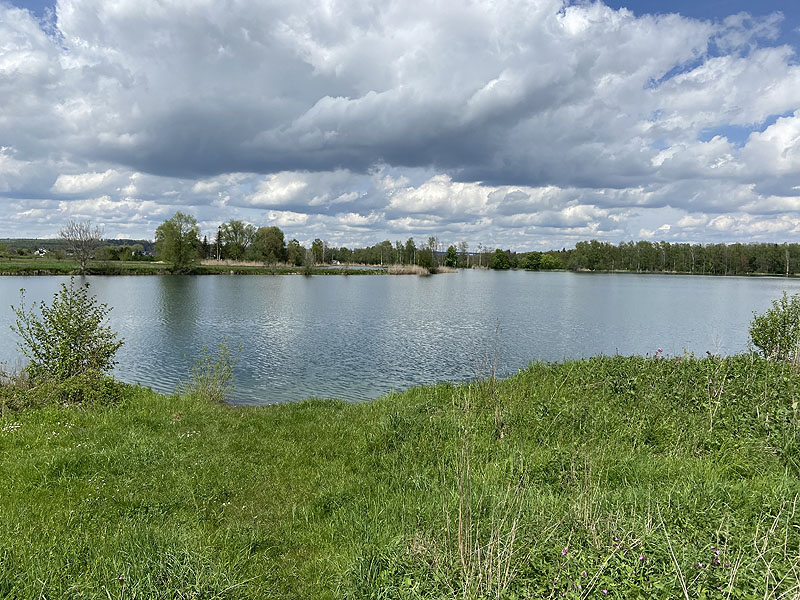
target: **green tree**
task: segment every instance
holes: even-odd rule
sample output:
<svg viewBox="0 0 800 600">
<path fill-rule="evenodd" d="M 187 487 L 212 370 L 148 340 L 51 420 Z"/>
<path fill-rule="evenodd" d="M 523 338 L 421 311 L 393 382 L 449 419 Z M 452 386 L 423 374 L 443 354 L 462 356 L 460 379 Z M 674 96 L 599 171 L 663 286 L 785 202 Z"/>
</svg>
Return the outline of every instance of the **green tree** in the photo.
<svg viewBox="0 0 800 600">
<path fill-rule="evenodd" d="M 417 264 L 422 267 L 426 269 L 431 273 L 435 273 L 436 267 L 433 257 L 433 251 L 428 247 L 426 247 L 417 251 Z"/>
<path fill-rule="evenodd" d="M 511 268 L 511 264 L 510 251 L 504 251 L 498 248 L 492 256 L 490 266 L 490 268 L 497 270 L 507 270 Z"/>
<path fill-rule="evenodd" d="M 445 257 L 445 266 L 455 268 L 458 266 L 458 254 L 455 245 L 450 245 L 447 249 Z"/>
<path fill-rule="evenodd" d="M 257 230 L 253 225 L 239 220 L 231 220 L 230 222 L 222 224 L 219 230 L 224 257 L 233 260 L 240 260 L 244 258 L 247 251 L 255 239 Z"/>
<path fill-rule="evenodd" d="M 161 259 L 172 263 L 172 270 L 178 272 L 186 270 L 198 258 L 199 234 L 199 228 L 194 217 L 185 213 L 177 212 L 174 216 L 160 225 L 155 231 L 155 249 L 157 254 Z"/>
<path fill-rule="evenodd" d="M 289 241 L 287 248 L 287 261 L 290 265 L 297 266 L 302 266 L 304 261 L 305 249 L 295 238 Z"/>
<path fill-rule="evenodd" d="M 379 261 L 381 265 L 394 263 L 394 249 L 391 241 L 387 240 L 382 242 L 378 245 L 378 253 Z"/>
<path fill-rule="evenodd" d="M 782 297 L 774 301 L 771 308 L 761 315 L 754 314 L 749 330 L 752 345 L 759 350 L 764 357 L 779 360 L 797 360 L 800 343 L 800 294 L 789 296 L 784 292 Z"/>
<path fill-rule="evenodd" d="M 542 254 L 539 268 L 542 270 L 550 270 L 559 269 L 563 268 L 563 265 L 559 258 L 550 254 Z"/>
<path fill-rule="evenodd" d="M 523 262 L 523 268 L 527 270 L 539 270 L 541 266 L 542 258 L 542 253 L 534 251 L 527 253 L 527 254 Z"/>
<path fill-rule="evenodd" d="M 54 295 L 52 304 L 39 303 L 39 315 L 35 314 L 36 303 L 26 310 L 23 289 L 19 307 L 11 306 L 17 318 L 11 329 L 22 339 L 17 345 L 29 362 L 25 369 L 33 381 L 39 382 L 48 381 L 63 382 L 75 376 L 90 375 L 99 375 L 108 371 L 115 365 L 115 353 L 123 343 L 107 324 L 107 316 L 111 309 L 107 305 L 98 303 L 95 297 L 88 294 L 89 283 L 76 286 L 72 277 L 68 286 L 62 282 L 60 291 Z"/>
<path fill-rule="evenodd" d="M 312 243 L 311 247 L 311 251 L 314 258 L 314 262 L 317 264 L 320 264 L 324 262 L 324 242 L 317 237 Z"/>
<path fill-rule="evenodd" d="M 411 236 L 406 242 L 404 248 L 404 264 L 414 264 L 415 262 L 417 249 L 413 238 Z"/>
<path fill-rule="evenodd" d="M 253 247 L 257 258 L 267 263 L 272 264 L 276 262 L 285 260 L 286 256 L 286 250 L 283 231 L 275 225 L 268 227 L 260 227 L 256 232 Z"/>
</svg>

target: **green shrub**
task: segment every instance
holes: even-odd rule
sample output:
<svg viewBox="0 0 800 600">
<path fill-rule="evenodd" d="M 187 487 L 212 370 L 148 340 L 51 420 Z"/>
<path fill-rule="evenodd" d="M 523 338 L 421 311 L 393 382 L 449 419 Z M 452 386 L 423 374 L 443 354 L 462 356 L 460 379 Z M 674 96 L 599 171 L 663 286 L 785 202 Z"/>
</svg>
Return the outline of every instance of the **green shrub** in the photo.
<svg viewBox="0 0 800 600">
<path fill-rule="evenodd" d="M 20 410 L 52 404 L 68 405 L 91 404 L 107 404 L 119 402 L 124 396 L 126 385 L 107 375 L 95 372 L 87 372 L 59 381 L 52 380 L 42 381 L 37 384 L 25 378 L 24 373 L 17 375 L 15 379 L 0 383 L 0 414 L 6 409 L 13 410 Z"/>
<path fill-rule="evenodd" d="M 105 304 L 98 303 L 96 298 L 88 293 L 89 283 L 76 286 L 72 277 L 68 286 L 62 283 L 51 304 L 39 303 L 39 314 L 35 313 L 36 303 L 26 310 L 23 288 L 19 307 L 12 306 L 17 321 L 10 328 L 22 338 L 18 343 L 20 350 L 29 361 L 25 371 L 34 385 L 46 382 L 59 384 L 70 381 L 77 377 L 95 378 L 110 370 L 116 363 L 114 356 L 123 343 L 107 324 L 107 316 L 111 309 Z"/>
<path fill-rule="evenodd" d="M 789 297 L 785 291 L 782 297 L 773 301 L 773 306 L 760 316 L 754 313 L 754 317 L 750 325 L 749 332 L 752 345 L 766 358 L 778 360 L 795 360 L 799 357 L 797 351 L 800 344 L 800 295 L 796 294 Z"/>
</svg>

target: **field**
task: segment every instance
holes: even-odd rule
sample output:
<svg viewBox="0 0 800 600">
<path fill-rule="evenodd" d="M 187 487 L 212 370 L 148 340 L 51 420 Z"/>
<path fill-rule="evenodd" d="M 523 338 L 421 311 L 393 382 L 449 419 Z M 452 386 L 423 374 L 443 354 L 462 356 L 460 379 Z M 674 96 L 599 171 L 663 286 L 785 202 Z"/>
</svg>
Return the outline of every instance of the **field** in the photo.
<svg viewBox="0 0 800 600">
<path fill-rule="evenodd" d="M 0 598 L 735 598 L 796 598 L 800 593 L 800 549 L 798 413 L 800 378 L 791 367 L 747 355 L 722 359 L 607 357 L 557 364 L 536 364 L 506 380 L 483 379 L 467 385 L 422 387 L 363 404 L 316 400 L 262 408 L 232 408 L 189 395 L 160 396 L 142 388 L 119 387 L 120 399 L 78 407 L 42 403 L 42 391 L 0 387 Z"/>
</svg>

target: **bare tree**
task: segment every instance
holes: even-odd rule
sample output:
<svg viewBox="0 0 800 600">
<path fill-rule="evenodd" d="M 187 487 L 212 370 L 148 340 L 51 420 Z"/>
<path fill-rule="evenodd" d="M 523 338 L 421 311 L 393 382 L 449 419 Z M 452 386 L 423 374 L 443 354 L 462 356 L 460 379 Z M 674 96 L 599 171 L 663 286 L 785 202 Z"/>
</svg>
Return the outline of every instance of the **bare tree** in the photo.
<svg viewBox="0 0 800 600">
<path fill-rule="evenodd" d="M 470 267 L 468 250 L 469 246 L 467 241 L 462 241 L 458 244 L 460 252 L 466 267 L 468 268 Z"/>
<path fill-rule="evenodd" d="M 78 222 L 70 220 L 59 232 L 59 236 L 65 243 L 67 247 L 72 253 L 74 257 L 79 263 L 79 269 L 81 273 L 85 273 L 87 261 L 92 258 L 94 253 L 100 245 L 103 233 L 102 228 L 98 227 L 93 228 L 90 221 Z"/>
</svg>

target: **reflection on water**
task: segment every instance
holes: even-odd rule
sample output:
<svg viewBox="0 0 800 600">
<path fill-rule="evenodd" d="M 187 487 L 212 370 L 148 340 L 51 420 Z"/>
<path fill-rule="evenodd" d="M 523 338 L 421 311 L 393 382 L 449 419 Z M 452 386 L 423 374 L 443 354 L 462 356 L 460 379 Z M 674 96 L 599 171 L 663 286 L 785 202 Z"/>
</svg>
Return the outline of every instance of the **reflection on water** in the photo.
<svg viewBox="0 0 800 600">
<path fill-rule="evenodd" d="M 560 360 L 604 353 L 647 354 L 660 347 L 669 354 L 735 353 L 746 349 L 748 324 L 754 311 L 762 311 L 784 290 L 800 292 L 800 281 L 775 278 L 717 278 L 684 276 L 467 271 L 431 277 L 401 276 L 208 276 L 88 277 L 92 293 L 112 307 L 111 324 L 125 339 L 115 374 L 125 381 L 138 382 L 162 391 L 173 391 L 205 346 L 213 350 L 222 342 L 239 351 L 235 377 L 235 402 L 265 404 L 318 396 L 362 400 L 421 383 L 472 378 L 496 361 L 500 373 L 510 373 L 534 360 Z M 24 286 L 29 300 L 50 299 L 64 278 L 0 277 L 0 330 L 10 343 L 14 338 L 7 326 L 14 320 L 9 305 L 18 301 L 18 290 Z M 19 358 L 13 343 L 0 344 L 0 360 L 13 365 Z"/>
</svg>

